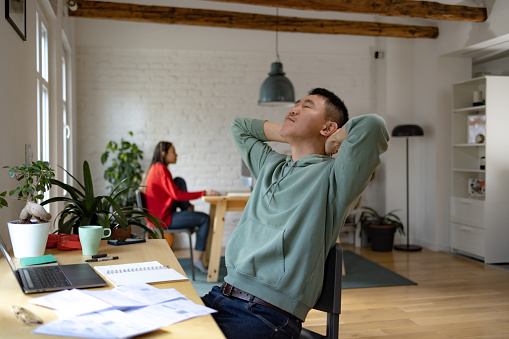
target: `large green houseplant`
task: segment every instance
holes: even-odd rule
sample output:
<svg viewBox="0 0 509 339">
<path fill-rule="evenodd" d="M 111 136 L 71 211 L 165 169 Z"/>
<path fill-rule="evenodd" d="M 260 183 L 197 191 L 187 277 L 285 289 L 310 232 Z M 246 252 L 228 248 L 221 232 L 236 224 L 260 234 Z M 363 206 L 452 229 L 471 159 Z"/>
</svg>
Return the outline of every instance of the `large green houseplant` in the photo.
<svg viewBox="0 0 509 339">
<path fill-rule="evenodd" d="M 24 257 L 39 256 L 44 254 L 45 249 L 50 227 L 51 214 L 46 211 L 37 201 L 44 198 L 44 193 L 51 188 L 51 180 L 55 175 L 53 170 L 48 162 L 38 161 L 11 167 L 7 166 L 3 168 L 9 168 L 9 176 L 18 181 L 19 185 L 14 189 L 9 192 L 9 196 L 14 196 L 19 200 L 27 202 L 20 214 L 19 220 L 8 222 L 8 228 L 15 257 Z M 4 207 L 8 207 L 7 196 L 7 191 L 0 192 L 0 208 Z"/>
<path fill-rule="evenodd" d="M 135 194 L 135 190 L 140 186 L 143 172 L 140 162 L 143 158 L 143 153 L 134 142 L 130 142 L 121 138 L 120 142 L 113 141 L 109 141 L 104 152 L 101 157 L 101 163 L 104 165 L 108 164 L 104 172 L 104 178 L 111 184 L 107 187 L 111 193 L 114 190 L 122 190 L 127 189 L 126 194 L 118 195 L 115 200 L 122 206 L 133 206 L 136 200 Z M 133 132 L 129 130 L 129 135 L 133 137 Z"/>
<path fill-rule="evenodd" d="M 83 184 L 68 172 L 66 173 L 72 177 L 79 187 L 76 188 L 53 178 L 50 182 L 52 185 L 59 186 L 67 192 L 69 196 L 54 197 L 44 202 L 42 205 L 60 201 L 66 203 L 64 209 L 57 215 L 56 220 L 58 232 L 69 234 L 76 233 L 79 226 L 92 225 L 98 225 L 113 229 L 118 227 L 127 230 L 128 225 L 135 225 L 140 227 L 147 231 L 152 238 L 159 238 L 163 231 L 160 225 L 161 221 L 157 218 L 150 214 L 148 210 L 144 210 L 140 208 L 131 206 L 121 206 L 116 202 L 120 196 L 127 194 L 129 187 L 120 190 L 118 185 L 114 188 L 110 195 L 95 195 L 90 168 L 88 162 L 84 160 L 83 167 Z M 144 219 L 148 219 L 152 224 L 157 226 L 159 232 L 146 226 Z"/>
<path fill-rule="evenodd" d="M 367 232 L 369 236 L 373 250 L 378 251 L 391 251 L 392 249 L 394 239 L 394 235 L 396 231 L 404 235 L 405 233 L 403 224 L 401 220 L 395 213 L 398 210 L 393 210 L 385 214 L 380 214 L 373 208 L 364 206 L 359 209 L 363 211 L 359 214 L 358 222 L 361 227 L 361 232 Z"/>
</svg>

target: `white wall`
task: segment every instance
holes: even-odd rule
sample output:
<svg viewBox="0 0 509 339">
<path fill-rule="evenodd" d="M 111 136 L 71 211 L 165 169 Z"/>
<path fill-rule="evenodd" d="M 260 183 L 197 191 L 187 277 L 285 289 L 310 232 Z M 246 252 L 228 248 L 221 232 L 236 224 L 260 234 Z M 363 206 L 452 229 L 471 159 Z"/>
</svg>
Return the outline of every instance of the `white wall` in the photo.
<svg viewBox="0 0 509 339">
<path fill-rule="evenodd" d="M 62 125 L 58 120 L 62 112 L 57 93 L 61 90 L 62 83 L 61 78 L 60 62 L 62 54 L 62 34 L 64 30 L 72 44 L 73 38 L 73 25 L 64 14 L 63 8 L 64 1 L 44 0 L 27 1 L 26 14 L 26 41 L 22 40 L 5 18 L 5 6 L 0 6 L 0 61 L 0 101 L 2 109 L 0 111 L 0 191 L 11 190 L 17 186 L 17 182 L 9 177 L 3 166 L 16 166 L 25 162 L 25 144 L 31 144 L 33 149 L 33 159 L 37 161 L 37 105 L 36 50 L 36 8 L 47 16 L 49 23 L 49 35 L 52 42 L 50 49 L 50 56 L 57 62 L 50 66 L 49 84 L 53 94 L 50 98 L 51 107 L 50 116 L 51 122 L 50 131 L 51 137 L 55 146 L 52 150 L 51 162 L 54 169 L 61 159 L 61 143 L 57 141 L 61 134 Z M 9 208 L 0 208 L 0 234 L 9 247 L 10 243 L 6 223 L 17 219 L 24 204 L 12 198 L 8 198 Z M 58 210 L 55 206 L 50 209 L 52 214 L 56 214 Z M 61 173 L 57 170 L 59 178 Z"/>
<path fill-rule="evenodd" d="M 33 77 L 35 62 L 35 25 L 34 20 L 27 21 L 27 41 L 23 41 L 5 18 L 5 6 L 0 6 L 0 46 L 0 61 L 0 102 L 2 106 L 0 113 L 1 120 L 0 127 L 0 140 L 1 167 L 8 165 L 17 165 L 24 162 L 24 149 L 26 143 L 33 144 L 35 153 L 36 136 L 35 82 Z M 24 205 L 14 200 L 9 200 L 9 208 L 0 208 L 0 234 L 9 247 L 10 242 L 7 229 L 7 222 L 12 220 L 19 219 L 19 213 Z M 0 168 L 0 191 L 10 190 L 16 187 L 16 182 L 7 175 L 7 169 Z M 31 6 L 27 11 L 27 18 L 35 18 L 35 9 Z"/>
<path fill-rule="evenodd" d="M 403 82 L 410 81 L 405 85 L 411 88 L 411 98 L 410 108 L 404 96 L 410 92 L 406 89 L 400 97 L 403 101 L 399 104 L 394 103 L 398 98 L 388 95 L 388 124 L 393 127 L 391 113 L 394 108 L 398 123 L 417 123 L 424 129 L 424 137 L 410 139 L 410 242 L 418 244 L 433 250 L 449 250 L 449 239 L 450 153 L 450 130 L 451 88 L 453 83 L 465 80 L 473 76 L 471 59 L 459 56 L 463 50 L 509 33 L 509 25 L 506 20 L 509 10 L 509 3 L 502 1 L 485 1 L 488 12 L 488 20 L 483 23 L 465 23 L 438 21 L 440 34 L 437 40 L 413 40 L 413 47 L 408 47 L 406 54 L 412 61 L 404 59 L 387 68 L 388 86 L 400 89 Z M 387 170 L 386 200 L 388 204 L 387 210 L 394 208 L 402 208 L 403 220 L 406 220 L 406 210 L 405 174 L 389 176 L 404 169 L 405 156 L 404 139 L 397 141 L 393 138 L 386 158 Z M 507 74 L 508 66 L 499 61 L 477 66 L 478 70 L 487 71 L 492 70 L 493 74 Z M 399 40 L 392 45 L 387 42 L 386 55 L 390 55 L 393 49 L 400 53 L 406 42 Z M 407 242 L 399 236 L 398 242 Z M 465 5 L 477 4 L 461 2 Z M 409 62 L 414 63 L 407 68 Z"/>
<path fill-rule="evenodd" d="M 88 160 L 91 165 L 98 191 L 106 187 L 102 176 L 104 168 L 100 163 L 100 156 L 109 140 L 118 140 L 131 130 L 136 134 L 133 139 L 145 153 L 144 169 L 148 168 L 154 147 L 160 139 L 174 142 L 179 155 L 177 164 L 170 167 L 174 176 L 183 176 L 188 182 L 189 190 L 213 189 L 224 191 L 248 190 L 240 184 L 240 158 L 231 139 L 229 127 L 234 117 L 251 117 L 270 120 L 280 123 L 289 108 L 266 108 L 257 105 L 259 88 L 276 56 L 269 46 L 268 51 L 236 50 L 237 43 L 249 38 L 252 46 L 266 44 L 273 47 L 274 33 L 244 31 L 235 33 L 231 30 L 202 28 L 181 32 L 182 26 L 140 24 L 99 20 L 76 20 L 78 53 L 77 58 L 79 136 L 78 161 Z M 294 85 L 297 97 L 305 96 L 307 91 L 314 87 L 330 88 L 343 98 L 352 116 L 375 112 L 373 38 L 354 39 L 350 37 L 280 34 L 279 41 L 291 41 L 280 45 L 279 49 L 285 72 Z M 229 213 L 226 222 L 225 242 L 239 218 L 239 213 Z M 197 209 L 208 212 L 208 205 L 196 199 Z M 225 49 L 211 49 L 214 44 L 224 45 L 224 36 L 228 36 L 228 42 Z M 179 35 L 179 40 L 170 42 L 166 39 Z M 201 40 L 208 46 L 200 50 Z M 116 40 L 121 32 L 124 39 Z M 127 44 L 125 36 L 132 36 Z M 186 34 L 187 40 L 178 34 Z M 192 47 L 189 41 L 197 42 Z"/>
</svg>

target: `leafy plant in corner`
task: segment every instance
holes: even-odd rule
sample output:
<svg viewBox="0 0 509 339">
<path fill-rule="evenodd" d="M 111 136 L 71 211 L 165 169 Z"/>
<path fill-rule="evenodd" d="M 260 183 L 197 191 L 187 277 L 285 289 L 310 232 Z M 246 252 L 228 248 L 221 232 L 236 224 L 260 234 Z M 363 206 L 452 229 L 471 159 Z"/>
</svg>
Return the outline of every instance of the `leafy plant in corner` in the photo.
<svg viewBox="0 0 509 339">
<path fill-rule="evenodd" d="M 393 225 L 400 234 L 404 235 L 405 233 L 403 224 L 401 220 L 395 213 L 398 210 L 393 210 L 384 215 L 380 214 L 372 208 L 363 206 L 365 207 L 360 207 L 361 210 L 363 210 L 359 217 L 357 222 L 361 225 L 361 232 L 365 231 L 368 232 L 369 225 Z"/>
<path fill-rule="evenodd" d="M 50 166 L 49 162 L 37 161 L 29 164 L 24 164 L 12 167 L 4 166 L 4 168 L 9 168 L 9 176 L 15 179 L 20 183 L 17 188 L 9 192 L 9 196 L 16 196 L 18 200 L 26 201 L 26 206 L 21 210 L 19 223 L 31 223 L 32 218 L 36 219 L 38 223 L 48 222 L 52 217 L 37 201 L 44 198 L 44 193 L 51 188 L 51 179 L 55 176 L 54 171 Z M 0 208 L 4 207 L 8 207 L 8 203 L 6 199 L 7 191 L 0 192 Z"/>
<path fill-rule="evenodd" d="M 122 182 L 113 189 L 110 195 L 98 196 L 94 195 L 94 190 L 90 168 L 88 162 L 84 160 L 83 167 L 83 184 L 79 181 L 66 170 L 67 174 L 79 185 L 78 189 L 55 179 L 50 180 L 51 184 L 58 186 L 68 192 L 69 197 L 65 196 L 52 198 L 44 202 L 42 205 L 61 201 L 66 203 L 65 208 L 56 216 L 55 223 L 58 219 L 58 232 L 69 234 L 76 233 L 79 226 L 90 225 L 99 225 L 112 229 L 118 226 L 126 231 L 128 225 L 136 225 L 144 229 L 154 238 L 159 238 L 158 233 L 145 225 L 144 220 L 147 219 L 158 228 L 160 235 L 164 232 L 160 225 L 162 221 L 150 214 L 148 210 L 143 210 L 139 208 L 131 206 L 127 206 L 121 207 L 117 202 L 120 196 L 125 195 L 131 187 L 120 189 Z"/>
<path fill-rule="evenodd" d="M 112 193 L 114 189 L 124 190 L 128 187 L 127 194 L 119 195 L 116 199 L 117 203 L 123 206 L 133 205 L 136 200 L 135 195 L 135 191 L 141 183 L 143 171 L 139 161 L 143 159 L 143 151 L 134 143 L 127 141 L 122 138 L 120 143 L 110 140 L 106 147 L 106 151 L 101 155 L 101 162 L 104 166 L 112 155 L 110 166 L 105 169 L 104 178 L 111 184 L 107 187 Z M 133 132 L 129 130 L 129 135 L 133 137 Z"/>
</svg>

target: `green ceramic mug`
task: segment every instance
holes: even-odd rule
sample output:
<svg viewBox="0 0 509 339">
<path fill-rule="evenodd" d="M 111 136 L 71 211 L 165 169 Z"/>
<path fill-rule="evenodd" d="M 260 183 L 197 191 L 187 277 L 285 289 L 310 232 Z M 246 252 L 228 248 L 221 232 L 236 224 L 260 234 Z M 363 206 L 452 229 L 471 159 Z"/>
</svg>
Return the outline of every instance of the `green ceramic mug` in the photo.
<svg viewBox="0 0 509 339">
<path fill-rule="evenodd" d="M 98 254 L 98 250 L 101 239 L 111 236 L 111 230 L 108 228 L 104 228 L 101 226 L 79 226 L 79 236 L 82 248 L 83 255 L 93 255 Z"/>
</svg>

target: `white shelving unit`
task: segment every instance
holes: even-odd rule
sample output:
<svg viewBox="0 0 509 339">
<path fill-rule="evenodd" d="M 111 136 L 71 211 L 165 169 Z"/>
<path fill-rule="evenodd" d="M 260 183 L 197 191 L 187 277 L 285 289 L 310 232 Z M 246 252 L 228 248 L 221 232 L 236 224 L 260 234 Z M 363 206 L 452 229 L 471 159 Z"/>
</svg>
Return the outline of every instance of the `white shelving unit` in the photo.
<svg viewBox="0 0 509 339">
<path fill-rule="evenodd" d="M 509 77 L 499 76 L 487 76 L 453 84 L 452 137 L 451 209 L 451 250 L 481 259 L 487 263 L 509 263 Z M 484 116 L 486 129 L 484 137 L 473 143 L 468 131 L 467 120 L 472 115 Z M 472 179 L 485 184 L 484 194 L 469 194 Z M 482 91 L 485 104 L 473 107 L 473 91 Z M 481 157 L 485 157 L 485 168 L 481 170 Z"/>
</svg>

